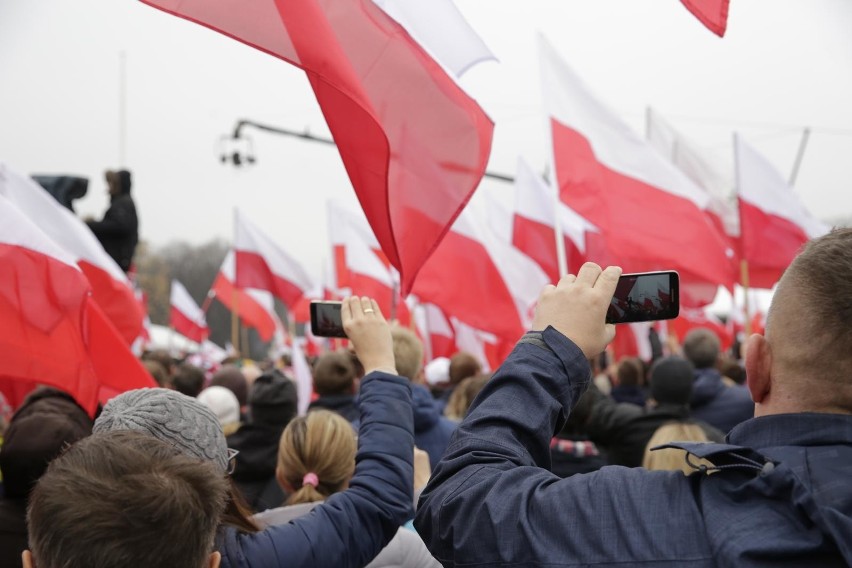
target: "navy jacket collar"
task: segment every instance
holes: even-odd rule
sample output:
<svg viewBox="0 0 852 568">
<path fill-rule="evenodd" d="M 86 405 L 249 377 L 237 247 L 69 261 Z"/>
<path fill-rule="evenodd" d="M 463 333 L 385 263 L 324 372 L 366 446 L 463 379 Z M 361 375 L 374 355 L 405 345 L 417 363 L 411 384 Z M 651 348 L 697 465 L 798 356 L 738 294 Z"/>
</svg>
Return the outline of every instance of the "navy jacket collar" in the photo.
<svg viewBox="0 0 852 568">
<path fill-rule="evenodd" d="M 750 447 L 759 450 L 765 448 L 787 446 L 852 445 L 852 415 L 813 413 L 796 413 L 794 414 L 779 414 L 754 418 L 740 424 L 731 430 L 727 438 L 728 442 L 733 445 Z"/>
</svg>

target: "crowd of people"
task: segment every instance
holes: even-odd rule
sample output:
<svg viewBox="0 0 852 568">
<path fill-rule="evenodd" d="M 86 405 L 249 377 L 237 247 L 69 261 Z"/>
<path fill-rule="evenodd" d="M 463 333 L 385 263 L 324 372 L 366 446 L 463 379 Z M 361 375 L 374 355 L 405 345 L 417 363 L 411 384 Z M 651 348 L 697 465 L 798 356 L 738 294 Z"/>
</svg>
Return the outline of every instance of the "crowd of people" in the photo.
<svg viewBox="0 0 852 568">
<path fill-rule="evenodd" d="M 314 395 L 307 414 L 300 416 L 297 389 L 285 360 L 261 366 L 258 372 L 228 364 L 210 375 L 161 351 L 144 355 L 145 366 L 161 387 L 131 391 L 113 397 L 92 419 L 66 392 L 39 387 L 14 414 L 4 408 L 0 452 L 0 566 L 42 568 L 148 565 L 177 567 L 368 566 L 372 567 L 641 565 L 652 566 L 843 566 L 852 563 L 852 333 L 852 230 L 837 230 L 808 244 L 783 276 L 770 309 L 766 333 L 748 338 L 744 363 L 721 351 L 719 339 L 709 330 L 697 329 L 652 361 L 608 356 L 605 350 L 616 329 L 604 321 L 621 269 L 588 264 L 541 292 L 532 327 L 493 375 L 482 373 L 482 362 L 467 352 L 427 363 L 420 338 L 411 330 L 386 321 L 375 300 L 354 296 L 343 302 L 342 317 L 350 348 L 326 352 L 312 361 Z"/>
</svg>

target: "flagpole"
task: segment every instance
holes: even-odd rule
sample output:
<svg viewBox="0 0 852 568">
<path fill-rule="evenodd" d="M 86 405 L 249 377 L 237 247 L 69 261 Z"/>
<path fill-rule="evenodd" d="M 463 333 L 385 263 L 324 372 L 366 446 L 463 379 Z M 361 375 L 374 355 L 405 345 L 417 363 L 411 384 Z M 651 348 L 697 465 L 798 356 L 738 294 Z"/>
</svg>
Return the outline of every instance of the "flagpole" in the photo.
<svg viewBox="0 0 852 568">
<path fill-rule="evenodd" d="M 744 291 L 744 304 L 745 316 L 744 329 L 747 338 L 751 334 L 750 308 L 748 295 L 750 282 L 748 261 L 744 256 L 742 210 L 738 199 L 737 201 L 740 220 L 739 246 L 741 259 L 740 264 L 740 281 Z M 739 138 L 736 132 L 733 134 L 734 148 L 735 184 L 738 197 L 741 193 L 740 180 L 740 174 L 739 153 L 738 149 L 739 145 Z"/>
<path fill-rule="evenodd" d="M 745 320 L 744 325 L 745 333 L 747 337 L 751 335 L 751 321 L 749 295 L 749 276 L 748 261 L 742 258 L 741 263 L 741 281 L 744 292 L 744 302 Z"/>
<path fill-rule="evenodd" d="M 556 185 L 552 182 L 548 183 L 553 190 L 554 206 L 554 229 L 557 260 L 560 280 L 564 276 L 568 274 L 568 269 L 564 237 L 559 217 L 560 206 L 561 204 L 559 197 L 558 185 Z M 554 169 L 554 182 L 555 180 L 555 167 Z"/>
<path fill-rule="evenodd" d="M 802 136 L 793 168 L 789 181 L 790 188 L 794 187 L 809 138 L 811 128 L 805 127 L 803 131 Z"/>
<path fill-rule="evenodd" d="M 126 105 L 126 51 L 122 49 L 119 53 L 119 164 L 121 168 L 126 167 L 126 140 L 127 136 Z"/>
</svg>

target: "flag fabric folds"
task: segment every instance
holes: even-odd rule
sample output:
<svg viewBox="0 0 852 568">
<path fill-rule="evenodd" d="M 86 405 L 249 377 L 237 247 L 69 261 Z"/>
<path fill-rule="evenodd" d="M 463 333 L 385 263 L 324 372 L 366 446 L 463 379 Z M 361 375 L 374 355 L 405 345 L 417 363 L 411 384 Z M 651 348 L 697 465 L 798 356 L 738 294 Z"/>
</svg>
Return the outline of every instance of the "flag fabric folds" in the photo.
<svg viewBox="0 0 852 568">
<path fill-rule="evenodd" d="M 229 310 L 235 311 L 243 324 L 256 329 L 260 338 L 264 341 L 271 341 L 276 330 L 276 323 L 273 311 L 269 309 L 272 301 L 270 293 L 262 290 L 254 290 L 250 291 L 237 288 L 234 284 L 235 277 L 234 254 L 233 250 L 228 252 L 212 285 L 210 293 Z"/>
<path fill-rule="evenodd" d="M 741 228 L 741 257 L 748 263 L 749 287 L 771 288 L 794 258 L 801 246 L 811 239 L 827 233 L 831 228 L 813 217 L 807 210 L 781 175 L 770 163 L 739 136 L 735 136 L 735 145 L 737 172 L 737 183 Z"/>
<path fill-rule="evenodd" d="M 484 112 L 395 20 L 370 0 L 261 0 L 248 6 L 239 0 L 142 0 L 149 5 L 206 26 L 304 69 L 325 117 L 359 201 L 386 256 L 400 272 L 403 294 L 409 291 L 418 272 L 476 188 L 484 172 L 490 150 L 494 125 Z"/>
<path fill-rule="evenodd" d="M 540 47 L 545 105 L 550 119 L 556 179 L 561 200 L 598 228 L 614 261 L 628 272 L 641 272 L 662 269 L 678 270 L 684 284 L 709 283 L 731 287 L 734 281 L 733 251 L 705 213 L 708 196 L 681 172 L 634 133 L 590 93 L 574 73 L 542 37 Z"/>
<path fill-rule="evenodd" d="M 87 226 L 69 210 L 62 206 L 31 178 L 18 174 L 0 162 L 0 193 L 52 240 L 73 256 L 89 282 L 93 297 L 124 339 L 128 346 L 141 334 L 144 315 L 135 297 L 134 291 L 126 275 L 106 252 Z"/>
<path fill-rule="evenodd" d="M 720 37 L 725 35 L 727 24 L 729 5 L 729 0 L 681 0 L 682 4 L 708 29 Z"/>
<path fill-rule="evenodd" d="M 237 287 L 265 290 L 279 298 L 291 309 L 296 306 L 305 293 L 313 289 L 311 278 L 299 263 L 268 236 L 245 217 L 241 212 L 237 210 L 234 248 L 235 252 L 235 283 Z"/>
<path fill-rule="evenodd" d="M 172 280 L 170 296 L 170 324 L 177 332 L 194 341 L 200 343 L 209 336 L 209 332 L 204 313 L 196 303 L 183 285 L 178 280 Z"/>
</svg>

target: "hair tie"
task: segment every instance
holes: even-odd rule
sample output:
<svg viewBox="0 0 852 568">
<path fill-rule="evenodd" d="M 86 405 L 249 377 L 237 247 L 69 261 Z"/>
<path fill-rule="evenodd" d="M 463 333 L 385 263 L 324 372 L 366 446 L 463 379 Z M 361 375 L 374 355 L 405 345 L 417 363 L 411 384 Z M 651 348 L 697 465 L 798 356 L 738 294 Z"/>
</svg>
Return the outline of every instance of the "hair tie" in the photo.
<svg viewBox="0 0 852 568">
<path fill-rule="evenodd" d="M 310 485 L 315 488 L 318 486 L 319 482 L 318 476 L 314 472 L 310 472 L 305 474 L 302 481 L 303 486 L 306 485 Z"/>
</svg>

